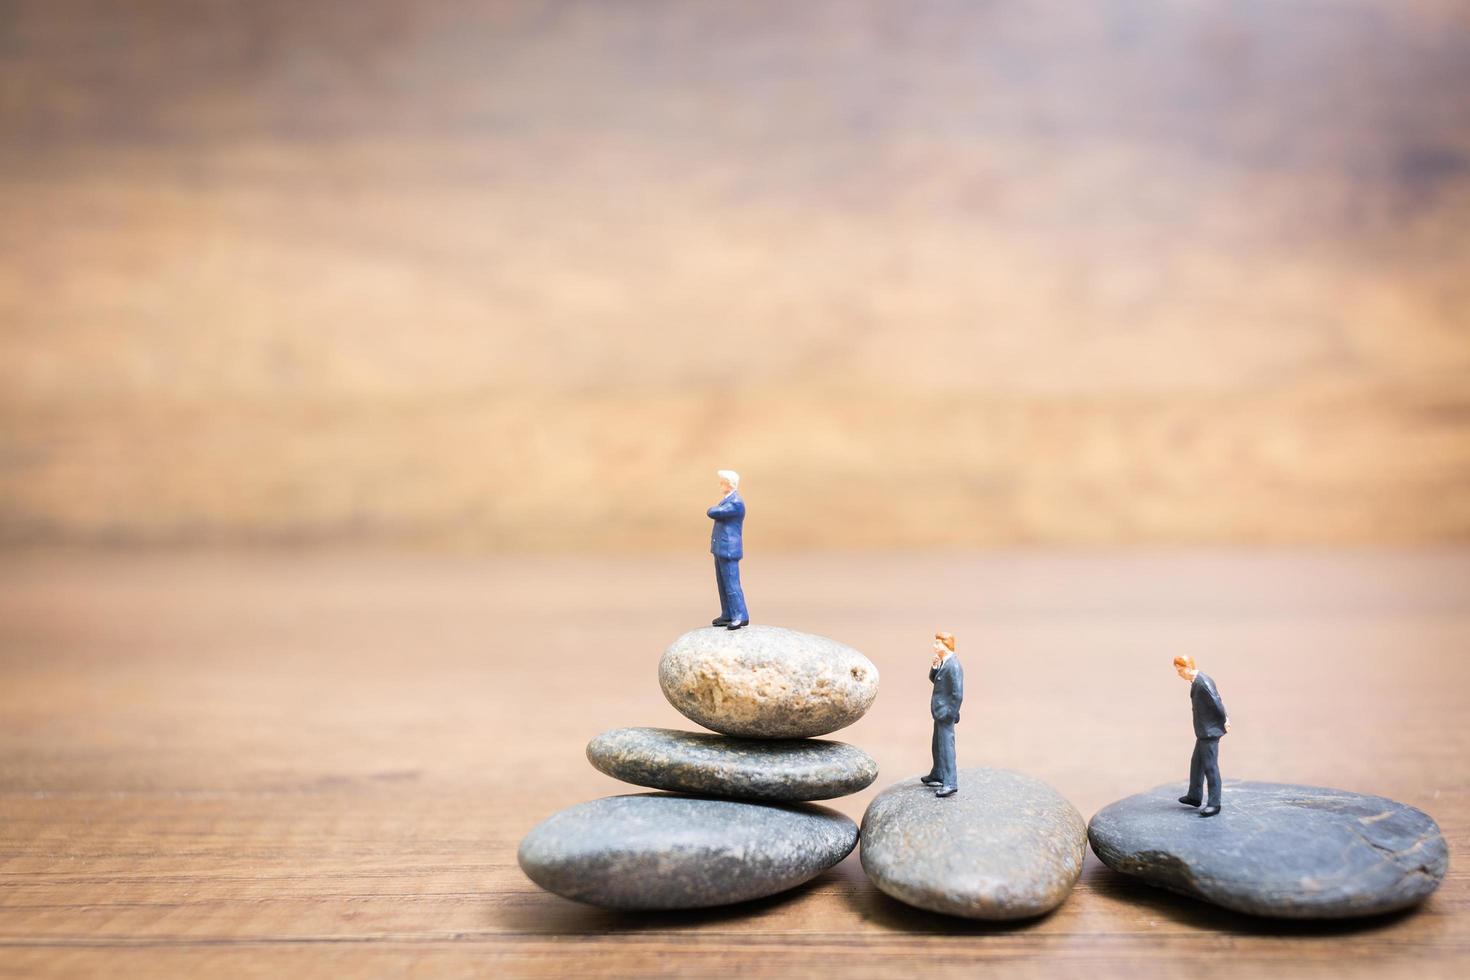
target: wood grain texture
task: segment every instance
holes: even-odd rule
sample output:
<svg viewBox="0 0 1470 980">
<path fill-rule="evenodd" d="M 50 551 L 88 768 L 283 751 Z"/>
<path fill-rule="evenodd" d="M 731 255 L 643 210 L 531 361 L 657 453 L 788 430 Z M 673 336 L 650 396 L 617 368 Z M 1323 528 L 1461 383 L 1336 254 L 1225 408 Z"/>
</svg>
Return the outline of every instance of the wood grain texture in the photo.
<svg viewBox="0 0 1470 980">
<path fill-rule="evenodd" d="M 1260 0 L 1221 4 L 953 2 L 515 2 L 264 0 L 247 4 L 17 0 L 0 18 L 0 541 L 109 543 L 374 541 L 494 550 L 680 549 L 701 530 L 685 513 L 720 465 L 745 471 L 766 548 L 962 546 L 994 543 L 1435 542 L 1470 541 L 1470 15 L 1456 0 Z M 841 486 L 844 519 L 814 521 Z"/>
<path fill-rule="evenodd" d="M 1299 781 L 1387 795 L 1424 808 L 1442 823 L 1453 857 L 1443 888 L 1417 913 L 1349 925 L 1270 924 L 1151 891 L 1088 859 L 1079 888 L 1053 916 L 1002 929 L 912 911 L 875 893 L 854 856 L 798 892 L 732 909 L 673 915 L 621 915 L 578 906 L 535 889 L 514 864 L 519 837 L 558 807 L 627 790 L 585 762 L 584 743 L 603 728 L 633 724 L 685 727 L 656 687 L 656 659 L 669 639 L 710 615 L 702 560 L 483 561 L 340 553 L 99 556 L 42 552 L 0 560 L 0 976 L 614 976 L 683 975 L 1141 977 L 1462 977 L 1470 965 L 1470 735 L 1464 721 L 1470 669 L 1470 554 L 1438 553 L 1067 555 L 868 559 L 752 556 L 745 580 L 758 619 L 834 635 L 869 654 L 884 676 L 876 706 L 841 737 L 872 752 L 883 771 L 873 788 L 832 804 L 857 819 L 874 793 L 927 767 L 927 634 L 938 626 L 956 631 L 970 682 L 958 745 L 963 765 L 1007 765 L 1046 778 L 1088 815 L 1115 798 L 1184 775 L 1191 746 L 1187 694 L 1169 664 L 1187 650 L 1218 680 L 1234 725 L 1221 757 L 1227 777 Z"/>
</svg>

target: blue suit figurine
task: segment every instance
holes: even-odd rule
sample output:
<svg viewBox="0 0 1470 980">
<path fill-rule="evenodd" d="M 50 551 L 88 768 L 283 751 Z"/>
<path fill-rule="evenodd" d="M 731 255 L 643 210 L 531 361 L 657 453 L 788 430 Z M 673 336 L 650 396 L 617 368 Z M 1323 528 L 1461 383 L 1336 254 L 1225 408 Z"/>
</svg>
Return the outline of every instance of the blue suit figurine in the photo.
<svg viewBox="0 0 1470 980">
<path fill-rule="evenodd" d="M 1198 670 L 1191 656 L 1174 657 L 1174 666 L 1180 677 L 1191 682 L 1190 696 L 1196 743 L 1191 761 L 1189 787 L 1186 795 L 1178 799 L 1180 803 L 1190 806 L 1200 806 L 1203 792 L 1208 785 L 1208 800 L 1199 815 L 1207 817 L 1219 814 L 1222 804 L 1222 783 L 1218 762 L 1219 741 L 1230 729 L 1227 712 L 1213 680 Z"/>
<path fill-rule="evenodd" d="M 739 576 L 739 562 L 743 555 L 742 532 L 745 506 L 738 492 L 739 474 L 729 470 L 719 470 L 722 499 L 707 511 L 707 516 L 714 520 L 711 537 L 711 552 L 714 557 L 717 585 L 720 594 L 721 616 L 712 621 L 712 626 L 724 626 L 729 630 L 736 630 L 749 624 L 749 620 Z"/>
<path fill-rule="evenodd" d="M 931 713 L 934 724 L 931 749 L 932 767 L 929 774 L 920 779 L 926 785 L 938 785 L 936 797 L 947 797 L 957 792 L 957 768 L 955 742 L 955 726 L 960 720 L 959 713 L 963 698 L 963 669 L 954 651 L 955 639 L 951 633 L 937 632 L 933 646 L 935 658 L 928 675 L 933 687 L 931 698 Z"/>
</svg>

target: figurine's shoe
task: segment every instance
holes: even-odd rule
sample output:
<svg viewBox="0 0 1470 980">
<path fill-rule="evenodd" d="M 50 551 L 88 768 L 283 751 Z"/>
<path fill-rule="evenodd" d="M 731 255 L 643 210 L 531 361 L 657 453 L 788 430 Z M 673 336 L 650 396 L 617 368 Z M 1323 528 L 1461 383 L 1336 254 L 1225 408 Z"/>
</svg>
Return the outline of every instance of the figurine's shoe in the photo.
<svg viewBox="0 0 1470 980">
<path fill-rule="evenodd" d="M 721 617 L 715 619 L 711 622 L 711 626 L 716 627 L 727 626 L 730 622 L 729 618 Z"/>
<path fill-rule="evenodd" d="M 943 780 L 932 774 L 931 774 L 920 777 L 920 782 L 926 785 L 940 785 Z"/>
<path fill-rule="evenodd" d="M 729 622 L 725 625 L 727 630 L 737 630 L 745 626 L 749 625 L 749 621 L 747 620 L 736 622 Z"/>
<path fill-rule="evenodd" d="M 1178 802 L 1187 806 L 1198 807 L 1202 801 L 1188 796 L 1183 796 L 1178 798 Z"/>
<path fill-rule="evenodd" d="M 935 794 L 936 797 L 947 797 L 957 793 L 957 787 L 953 786 L 942 786 Z"/>
<path fill-rule="evenodd" d="M 1222 807 L 1218 804 L 1212 804 L 1205 807 L 1200 811 L 1200 817 L 1210 817 L 1220 813 Z"/>
</svg>

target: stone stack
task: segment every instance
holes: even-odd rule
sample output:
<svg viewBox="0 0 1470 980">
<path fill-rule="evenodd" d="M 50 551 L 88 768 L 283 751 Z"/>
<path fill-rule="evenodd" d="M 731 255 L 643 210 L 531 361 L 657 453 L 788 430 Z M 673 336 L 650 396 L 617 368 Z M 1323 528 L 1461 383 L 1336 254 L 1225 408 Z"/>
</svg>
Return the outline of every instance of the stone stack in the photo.
<svg viewBox="0 0 1470 980">
<path fill-rule="evenodd" d="M 863 716 L 877 695 L 879 672 L 863 654 L 825 637 L 768 626 L 751 626 L 735 631 L 709 627 L 683 634 L 666 650 L 659 665 L 659 682 L 668 701 L 686 717 L 720 735 L 653 728 L 619 728 L 595 737 L 586 748 L 589 761 L 601 771 L 627 782 L 668 792 L 604 798 L 568 808 L 542 821 L 524 838 L 517 857 L 525 873 L 541 887 L 570 899 L 620 909 L 680 909 L 722 905 L 768 896 L 800 885 L 843 859 L 857 843 L 858 828 L 847 816 L 809 802 L 852 794 L 870 785 L 878 776 L 875 762 L 856 746 L 813 738 L 848 726 Z"/>
</svg>

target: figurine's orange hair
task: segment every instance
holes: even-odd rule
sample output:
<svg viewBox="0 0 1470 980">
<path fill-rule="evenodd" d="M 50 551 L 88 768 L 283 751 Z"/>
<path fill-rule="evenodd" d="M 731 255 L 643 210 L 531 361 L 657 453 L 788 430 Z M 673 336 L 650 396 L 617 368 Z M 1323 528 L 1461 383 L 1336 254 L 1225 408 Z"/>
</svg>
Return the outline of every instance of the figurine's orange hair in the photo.
<svg viewBox="0 0 1470 980">
<path fill-rule="evenodd" d="M 945 645 L 950 652 L 955 652 L 955 638 L 953 634 L 941 631 L 935 633 L 935 638 Z"/>
<path fill-rule="evenodd" d="M 1197 669 L 1194 659 L 1190 656 L 1176 656 L 1173 660 L 1173 664 L 1176 669 L 1183 668 L 1193 670 Z"/>
</svg>

